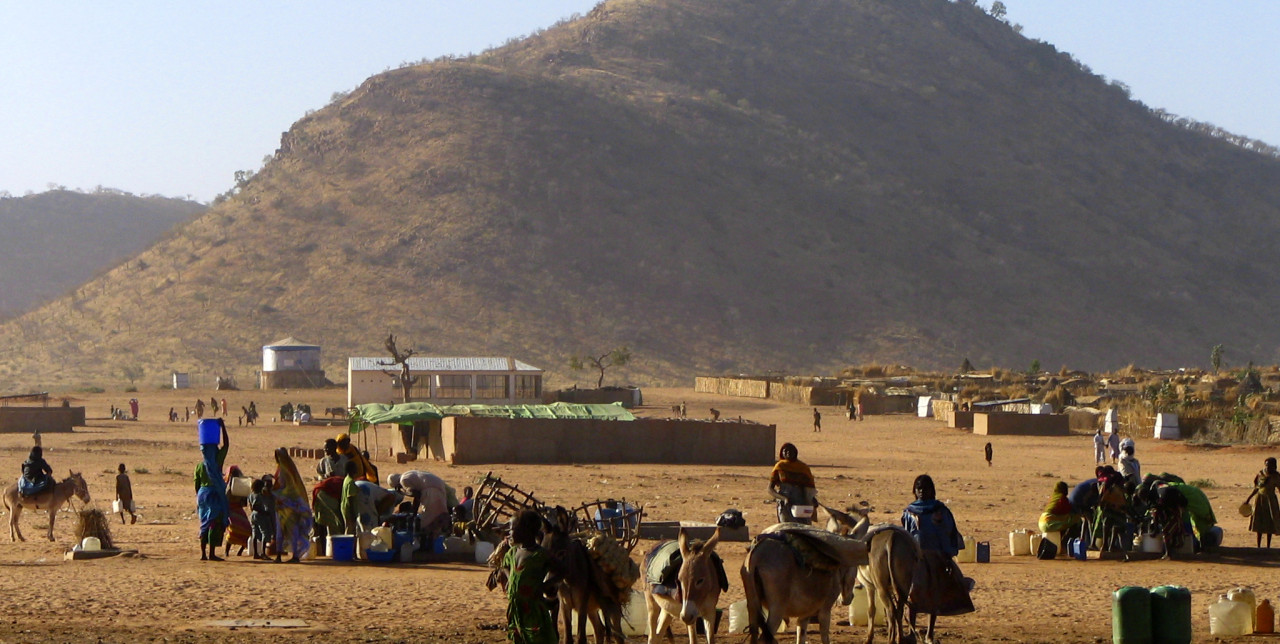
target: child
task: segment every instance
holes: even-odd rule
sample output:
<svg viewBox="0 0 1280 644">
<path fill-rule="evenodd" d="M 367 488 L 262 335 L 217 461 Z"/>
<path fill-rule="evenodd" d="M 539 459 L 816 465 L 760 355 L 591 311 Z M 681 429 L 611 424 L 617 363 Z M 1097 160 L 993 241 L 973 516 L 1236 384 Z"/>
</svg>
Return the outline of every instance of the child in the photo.
<svg viewBox="0 0 1280 644">
<path fill-rule="evenodd" d="M 514 519 L 511 531 L 512 546 L 503 557 L 503 567 L 507 575 L 507 591 L 508 601 L 507 616 L 508 639 L 515 644 L 556 644 L 558 637 L 554 618 L 545 598 L 554 592 L 558 581 L 553 573 L 553 559 L 539 544 L 538 537 L 542 522 L 541 516 L 531 510 L 524 510 Z"/>
<path fill-rule="evenodd" d="M 131 524 L 136 523 L 136 517 L 130 478 L 127 474 L 125 464 L 121 463 L 118 467 L 118 473 L 116 477 L 116 500 L 119 506 L 119 511 L 122 524 L 124 523 L 124 513 L 127 511 L 131 516 Z"/>
<path fill-rule="evenodd" d="M 271 490 L 271 485 L 264 479 L 255 479 L 250 487 L 252 491 L 248 499 L 248 504 L 252 510 L 250 520 L 252 527 L 251 556 L 255 559 L 268 560 L 267 551 L 267 544 L 274 540 L 276 532 L 276 517 L 275 500 Z"/>
</svg>

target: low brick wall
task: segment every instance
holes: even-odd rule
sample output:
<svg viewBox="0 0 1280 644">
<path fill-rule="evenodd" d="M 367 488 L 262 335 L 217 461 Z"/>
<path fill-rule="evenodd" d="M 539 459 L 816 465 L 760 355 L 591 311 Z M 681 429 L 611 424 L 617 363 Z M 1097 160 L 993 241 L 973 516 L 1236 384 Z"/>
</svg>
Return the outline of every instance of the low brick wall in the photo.
<svg viewBox="0 0 1280 644">
<path fill-rule="evenodd" d="M 84 426 L 86 422 L 85 407 L 37 407 L 5 406 L 0 408 L 0 433 L 33 433 L 38 430 L 42 433 L 71 432 L 74 426 Z"/>
<path fill-rule="evenodd" d="M 739 465 L 773 465 L 776 455 L 776 426 L 746 423 L 672 419 L 642 419 L 631 421 L 449 417 L 441 422 L 441 432 L 445 460 L 461 465 L 497 463 L 512 464 L 639 463 Z"/>
<path fill-rule="evenodd" d="M 974 412 L 973 433 L 983 435 L 1019 435 L 1042 436 L 1066 436 L 1070 434 L 1070 425 L 1068 417 L 1062 414 L 1046 414 L 986 413 Z"/>
</svg>

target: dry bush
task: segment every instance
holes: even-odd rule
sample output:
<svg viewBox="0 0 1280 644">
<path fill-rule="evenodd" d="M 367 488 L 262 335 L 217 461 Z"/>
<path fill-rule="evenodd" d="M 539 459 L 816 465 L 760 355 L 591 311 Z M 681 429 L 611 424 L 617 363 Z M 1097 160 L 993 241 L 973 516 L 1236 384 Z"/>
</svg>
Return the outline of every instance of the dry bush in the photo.
<svg viewBox="0 0 1280 644">
<path fill-rule="evenodd" d="M 78 514 L 78 520 L 75 532 L 77 543 L 83 542 L 84 538 L 92 536 L 98 538 L 102 549 L 114 549 L 107 516 L 98 508 L 81 510 Z"/>
<path fill-rule="evenodd" d="M 862 365 L 860 369 L 864 377 L 871 378 L 886 377 L 886 368 L 882 365 L 873 363 L 866 365 Z"/>
</svg>

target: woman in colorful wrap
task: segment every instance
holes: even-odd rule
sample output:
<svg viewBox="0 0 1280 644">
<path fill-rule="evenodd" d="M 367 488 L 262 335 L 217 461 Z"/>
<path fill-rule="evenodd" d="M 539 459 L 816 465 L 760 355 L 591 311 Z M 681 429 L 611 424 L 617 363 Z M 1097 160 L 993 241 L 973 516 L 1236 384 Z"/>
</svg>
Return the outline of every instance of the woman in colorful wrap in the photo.
<svg viewBox="0 0 1280 644">
<path fill-rule="evenodd" d="M 806 524 L 811 522 L 811 516 L 796 517 L 793 512 L 794 506 L 808 506 L 812 508 L 816 503 L 816 487 L 812 472 L 808 465 L 798 459 L 798 450 L 792 443 L 785 443 L 780 448 L 778 461 L 772 470 L 769 487 L 771 492 L 777 500 L 777 513 L 779 522 L 796 522 Z"/>
<path fill-rule="evenodd" d="M 204 459 L 196 465 L 193 479 L 197 496 L 198 513 L 200 520 L 200 534 L 201 560 L 222 561 L 223 559 L 216 556 L 216 550 L 221 544 L 228 520 L 229 506 L 225 484 L 222 479 L 222 469 L 229 450 L 229 438 L 225 424 L 220 418 L 218 422 L 221 432 L 221 444 L 202 444 L 200 448 Z"/>
<path fill-rule="evenodd" d="M 1272 535 L 1280 532 L 1280 506 L 1277 502 L 1277 488 L 1280 488 L 1280 475 L 1277 471 L 1277 459 L 1273 457 L 1265 458 L 1263 469 L 1254 477 L 1254 489 L 1246 500 L 1246 504 L 1253 500 L 1252 512 L 1250 518 L 1249 530 L 1257 534 L 1257 547 L 1262 547 L 1262 536 L 1266 535 L 1267 549 L 1271 548 Z"/>
<path fill-rule="evenodd" d="M 357 469 L 355 477 L 358 480 L 366 480 L 375 484 L 379 482 L 377 470 L 364 454 L 352 444 L 350 437 L 346 432 L 337 436 L 337 448 L 338 453 L 357 465 Z"/>
<path fill-rule="evenodd" d="M 964 544 L 949 507 L 937 500 L 934 483 L 929 475 L 923 473 L 913 482 L 913 492 L 916 498 L 903 512 L 901 520 L 903 527 L 915 538 L 921 549 L 921 565 L 917 567 L 910 594 L 910 610 L 909 619 L 914 632 L 916 615 L 922 612 L 930 614 L 930 622 L 925 641 L 934 641 L 934 625 L 937 617 L 965 614 L 975 610 L 969 595 L 972 582 L 964 577 L 953 559 Z"/>
<path fill-rule="evenodd" d="M 502 567 L 507 571 L 507 633 L 509 641 L 515 644 L 557 644 L 558 636 L 549 596 L 554 598 L 559 581 L 554 573 L 554 562 L 549 553 L 540 546 L 538 538 L 543 519 L 535 512 L 526 508 L 512 521 L 511 536 L 513 544 L 503 558 Z"/>
<path fill-rule="evenodd" d="M 341 499 L 344 478 L 339 476 L 332 476 L 323 480 L 314 486 L 312 490 L 312 506 L 314 518 L 314 536 L 319 540 L 323 541 L 327 536 L 345 534 L 345 524 L 342 512 Z"/>
<path fill-rule="evenodd" d="M 348 535 L 359 535 L 359 530 L 358 520 L 359 516 L 360 492 L 356 482 L 359 478 L 359 465 L 353 461 L 348 461 L 346 465 L 346 471 L 341 490 L 340 504 L 344 527 L 344 533 Z"/>
<path fill-rule="evenodd" d="M 286 448 L 280 447 L 275 452 L 277 467 L 275 489 L 277 516 L 277 534 L 276 561 L 280 563 L 282 550 L 287 546 L 291 553 L 290 563 L 298 563 L 304 554 L 309 552 L 310 536 L 313 525 L 313 517 L 305 484 Z"/>
<path fill-rule="evenodd" d="M 1073 530 L 1081 524 L 1081 517 L 1073 512 L 1072 504 L 1068 497 L 1069 491 L 1067 482 L 1060 481 L 1056 485 L 1039 519 L 1039 528 L 1042 533 L 1058 532 L 1062 534 L 1059 543 L 1066 543 L 1068 536 L 1068 532 Z"/>
<path fill-rule="evenodd" d="M 1185 501 L 1183 508 L 1184 515 L 1191 525 L 1197 538 L 1200 551 L 1206 551 L 1218 546 L 1216 534 L 1212 529 L 1216 524 L 1216 518 L 1209 500 L 1203 491 L 1199 487 L 1177 480 L 1167 482 L 1168 486 L 1177 490 Z"/>
<path fill-rule="evenodd" d="M 238 466 L 233 465 L 228 468 L 226 475 L 229 520 L 226 535 L 225 555 L 229 557 L 232 546 L 239 546 L 238 556 L 242 555 L 252 535 L 252 530 L 247 511 L 248 500 L 247 496 L 238 496 L 231 493 L 233 478 L 243 478 L 244 474 Z"/>
</svg>

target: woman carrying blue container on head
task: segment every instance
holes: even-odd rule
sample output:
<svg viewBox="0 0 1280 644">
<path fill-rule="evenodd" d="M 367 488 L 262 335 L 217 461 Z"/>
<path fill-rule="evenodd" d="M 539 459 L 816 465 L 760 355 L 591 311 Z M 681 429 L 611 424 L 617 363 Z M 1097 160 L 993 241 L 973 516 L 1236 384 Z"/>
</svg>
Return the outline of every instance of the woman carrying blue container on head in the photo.
<svg viewBox="0 0 1280 644">
<path fill-rule="evenodd" d="M 201 450 L 203 458 L 196 466 L 193 478 L 197 496 L 198 513 L 200 520 L 200 536 L 201 560 L 222 561 L 215 553 L 221 544 L 229 517 L 229 506 L 225 483 L 222 479 L 222 471 L 229 449 L 229 440 L 225 423 L 220 419 L 201 419 Z M 215 423 L 220 431 L 221 444 L 210 442 L 212 433 L 204 423 Z"/>
</svg>

